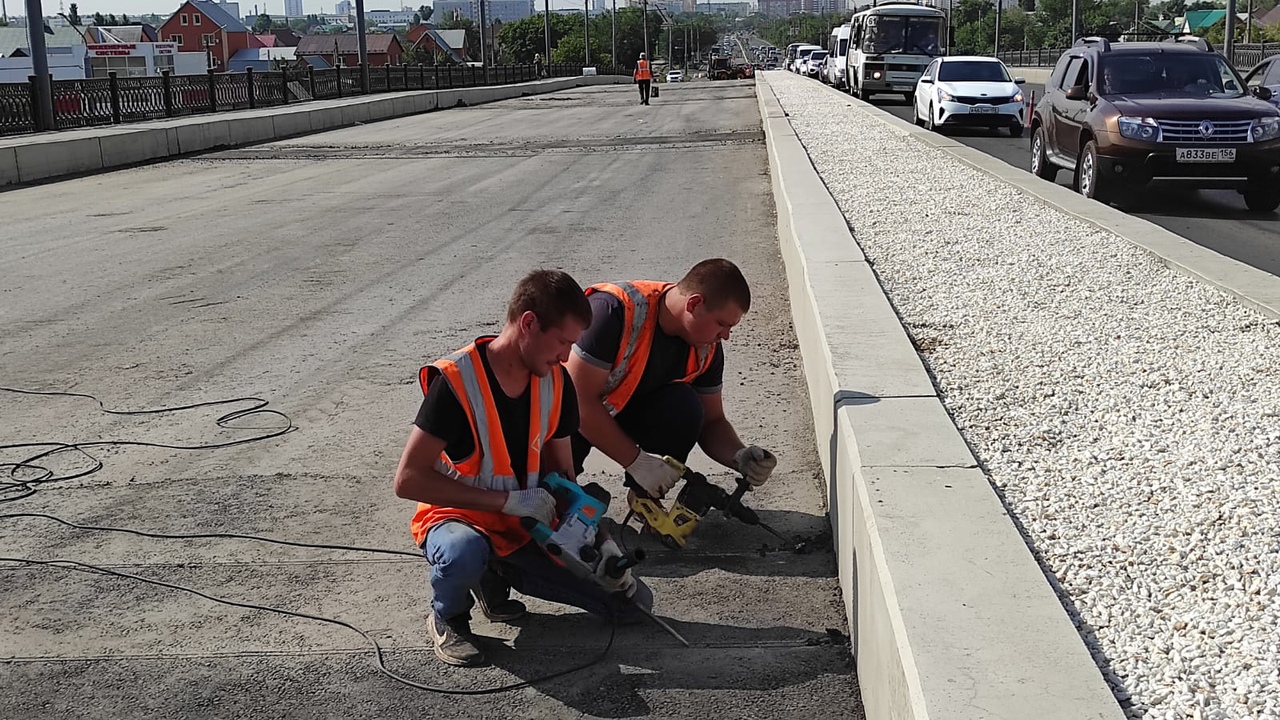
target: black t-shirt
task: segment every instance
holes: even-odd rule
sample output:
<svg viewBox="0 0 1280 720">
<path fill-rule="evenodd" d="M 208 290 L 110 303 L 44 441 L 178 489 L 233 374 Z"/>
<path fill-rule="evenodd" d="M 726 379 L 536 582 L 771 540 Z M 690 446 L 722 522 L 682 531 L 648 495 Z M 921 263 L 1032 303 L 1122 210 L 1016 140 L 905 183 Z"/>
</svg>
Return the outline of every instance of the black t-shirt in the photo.
<svg viewBox="0 0 1280 720">
<path fill-rule="evenodd" d="M 625 308 L 621 300 L 608 292 L 594 292 L 589 297 L 593 313 L 593 320 L 590 326 L 581 336 L 574 349 L 581 358 L 596 367 L 609 370 L 617 357 L 626 320 Z M 682 339 L 666 334 L 659 326 L 655 332 L 651 351 L 634 396 L 641 396 L 686 376 L 690 346 Z M 711 394 L 720 391 L 723 383 L 724 353 L 722 343 L 716 342 L 712 362 L 705 371 L 689 382 L 698 393 Z"/>
<path fill-rule="evenodd" d="M 430 384 L 415 421 L 418 428 L 446 442 L 445 454 L 454 462 L 464 460 L 475 451 L 475 439 L 466 412 L 447 381 L 441 383 L 441 376 L 437 376 Z M 525 477 L 528 458 L 531 405 L 531 383 L 518 398 L 510 398 L 502 389 L 490 365 L 487 353 L 488 344 L 480 344 L 478 349 L 493 397 L 514 474 L 518 478 Z M 551 438 L 566 438 L 577 431 L 579 423 L 576 391 L 568 373 L 562 371 L 563 383 L 560 418 Z"/>
</svg>

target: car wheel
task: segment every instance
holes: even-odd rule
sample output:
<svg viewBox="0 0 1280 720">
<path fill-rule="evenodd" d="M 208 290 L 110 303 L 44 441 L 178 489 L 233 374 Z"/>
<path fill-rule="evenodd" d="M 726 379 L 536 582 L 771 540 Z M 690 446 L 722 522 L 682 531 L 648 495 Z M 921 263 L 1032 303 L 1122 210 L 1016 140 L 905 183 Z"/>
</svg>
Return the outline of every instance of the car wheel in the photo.
<svg viewBox="0 0 1280 720">
<path fill-rule="evenodd" d="M 1109 204 L 1113 194 L 1107 180 L 1102 175 L 1095 141 L 1091 140 L 1086 143 L 1080 158 L 1077 170 L 1077 183 L 1080 194 L 1088 198 Z"/>
<path fill-rule="evenodd" d="M 1010 137 L 1017 138 L 1021 137 L 1023 135 L 1024 129 L 1021 124 L 1016 123 L 1009 126 L 1008 130 Z"/>
<path fill-rule="evenodd" d="M 1038 177 L 1053 182 L 1056 178 L 1059 170 L 1047 160 L 1046 133 L 1042 125 L 1035 129 L 1031 142 L 1031 172 Z"/>
<path fill-rule="evenodd" d="M 1251 212 L 1268 213 L 1275 211 L 1280 205 L 1280 188 L 1253 186 L 1249 186 L 1243 193 L 1246 205 Z"/>
<path fill-rule="evenodd" d="M 913 113 L 913 121 L 916 126 L 923 126 L 924 122 L 919 113 L 918 101 L 917 103 L 913 97 L 912 103 Z"/>
<path fill-rule="evenodd" d="M 925 121 L 927 129 L 932 132 L 941 132 L 940 127 L 936 122 L 934 108 L 931 102 L 928 107 L 926 119 Z"/>
</svg>

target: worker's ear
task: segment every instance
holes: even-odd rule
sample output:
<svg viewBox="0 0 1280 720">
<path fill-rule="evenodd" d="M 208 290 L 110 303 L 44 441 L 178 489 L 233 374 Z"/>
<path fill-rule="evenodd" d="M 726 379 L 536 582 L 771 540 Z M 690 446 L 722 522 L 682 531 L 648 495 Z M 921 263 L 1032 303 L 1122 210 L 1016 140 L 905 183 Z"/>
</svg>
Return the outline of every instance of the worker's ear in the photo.
<svg viewBox="0 0 1280 720">
<path fill-rule="evenodd" d="M 518 327 L 524 332 L 531 332 L 539 328 L 540 324 L 536 315 L 533 311 L 525 311 L 518 320 Z"/>
<path fill-rule="evenodd" d="M 686 311 L 692 315 L 697 308 L 705 304 L 705 298 L 700 294 L 695 293 L 695 294 L 690 295 L 686 301 Z"/>
</svg>

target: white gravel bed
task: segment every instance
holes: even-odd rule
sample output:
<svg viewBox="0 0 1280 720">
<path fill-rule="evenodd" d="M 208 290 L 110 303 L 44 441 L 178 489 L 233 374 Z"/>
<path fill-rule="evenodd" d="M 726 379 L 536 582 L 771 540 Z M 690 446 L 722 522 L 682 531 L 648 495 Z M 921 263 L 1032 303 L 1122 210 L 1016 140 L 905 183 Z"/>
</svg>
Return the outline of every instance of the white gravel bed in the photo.
<svg viewBox="0 0 1280 720">
<path fill-rule="evenodd" d="M 1124 240 L 1080 222 L 906 135 L 803 78 L 775 71 L 767 78 L 931 369 L 949 410 L 1059 584 L 1058 591 L 1129 717 L 1280 720 L 1280 325 L 1206 286 L 1168 270 Z"/>
</svg>

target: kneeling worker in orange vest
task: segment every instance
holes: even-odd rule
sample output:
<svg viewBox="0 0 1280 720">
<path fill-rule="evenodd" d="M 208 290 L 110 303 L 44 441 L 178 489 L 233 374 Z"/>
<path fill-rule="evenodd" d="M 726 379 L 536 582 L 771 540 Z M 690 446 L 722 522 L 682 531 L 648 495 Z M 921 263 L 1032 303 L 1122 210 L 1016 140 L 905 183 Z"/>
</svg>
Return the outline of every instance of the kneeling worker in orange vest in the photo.
<svg viewBox="0 0 1280 720">
<path fill-rule="evenodd" d="M 482 337 L 459 351 L 420 370 L 419 381 L 425 397 L 396 472 L 395 495 L 420 503 L 410 525 L 413 536 L 431 565 L 432 609 L 427 624 L 437 657 L 451 665 L 478 665 L 485 661 L 469 625 L 473 597 L 483 614 L 492 621 L 510 621 L 524 614 L 524 605 L 508 596 L 512 587 L 527 595 L 575 606 L 601 616 L 625 622 L 644 619 L 635 605 L 652 608 L 652 592 L 628 572 L 616 580 L 601 576 L 601 586 L 579 579 L 550 559 L 532 540 L 519 521 L 528 515 L 550 525 L 555 511 L 555 499 L 537 484 L 544 473 L 556 472 L 575 480 L 569 437 L 580 425 L 574 383 L 563 368 L 572 346 L 592 320 L 589 302 L 578 283 L 562 271 L 538 270 L 521 279 L 508 304 L 506 322 L 499 335 Z M 610 597 L 619 590 L 633 600 L 622 609 Z M 615 542 L 606 540 L 602 556 L 622 555 Z"/>
<path fill-rule="evenodd" d="M 638 86 L 642 105 L 649 105 L 649 100 L 651 88 L 652 74 L 647 57 L 645 53 L 641 53 L 635 70 L 633 76 Z"/>
<path fill-rule="evenodd" d="M 696 443 L 714 460 L 741 473 L 756 487 L 768 479 L 777 462 L 771 451 L 742 442 L 724 412 L 721 393 L 724 364 L 723 343 L 750 307 L 750 289 L 740 270 L 730 260 L 710 259 L 696 264 L 678 283 L 643 281 L 595 285 L 587 289 L 593 317 L 590 325 L 577 342 L 566 366 L 578 392 L 580 429 L 572 438 L 575 470 L 581 473 L 584 460 L 594 446 L 625 469 L 629 479 L 653 498 L 661 498 L 679 481 L 678 473 L 660 458 L 666 454 L 684 463 Z"/>
</svg>

